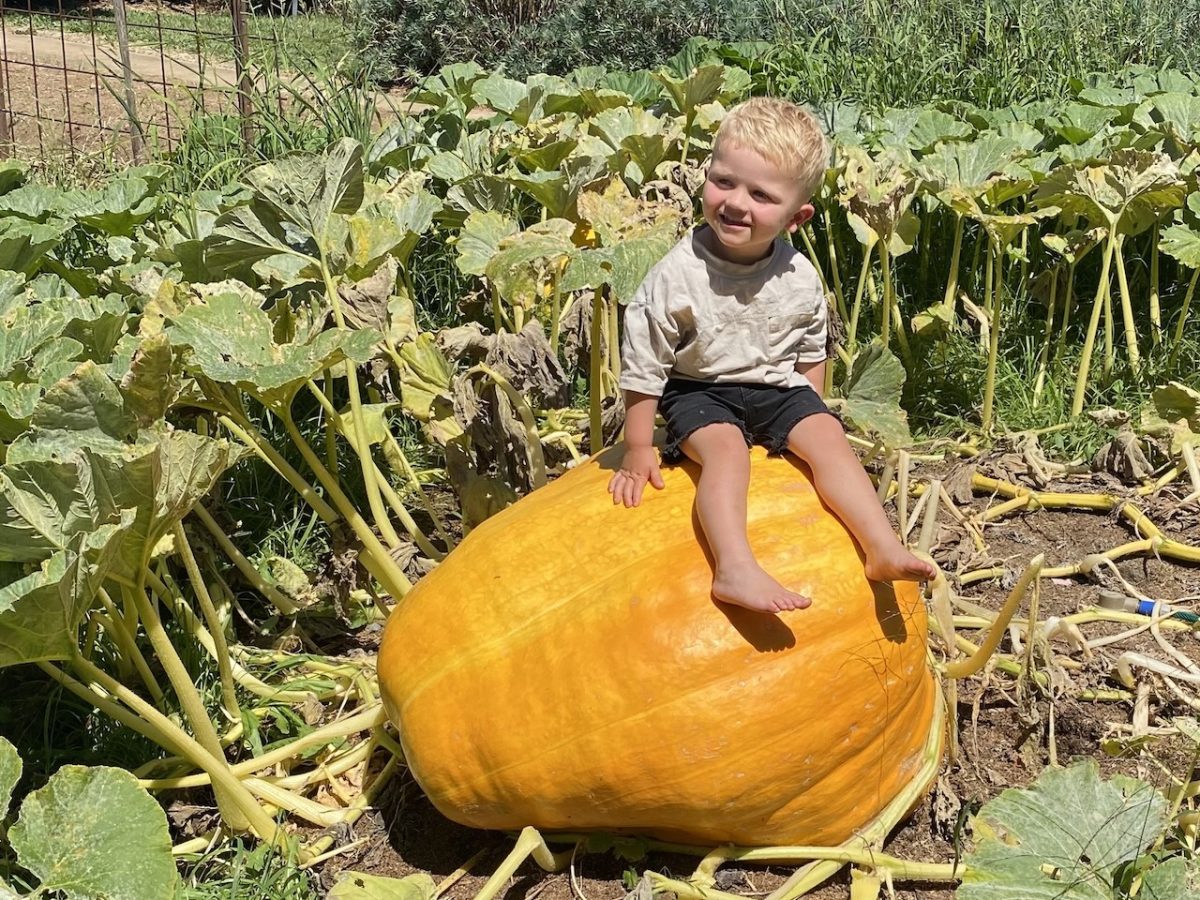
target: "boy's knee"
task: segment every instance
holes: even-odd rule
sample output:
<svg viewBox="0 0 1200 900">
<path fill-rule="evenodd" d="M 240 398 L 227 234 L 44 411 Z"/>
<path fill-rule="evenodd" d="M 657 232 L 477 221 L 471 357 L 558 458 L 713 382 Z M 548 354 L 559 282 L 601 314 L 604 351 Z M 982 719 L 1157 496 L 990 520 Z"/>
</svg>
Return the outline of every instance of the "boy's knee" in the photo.
<svg viewBox="0 0 1200 900">
<path fill-rule="evenodd" d="M 736 423 L 718 422 L 703 426 L 697 429 L 682 442 L 683 449 L 693 458 L 716 455 L 747 454 L 747 442 L 743 431 Z"/>
<path fill-rule="evenodd" d="M 823 449 L 828 449 L 831 442 L 845 443 L 845 432 L 837 417 L 828 413 L 816 413 L 803 419 L 792 428 L 788 435 L 788 446 L 796 455 L 805 458 L 811 453 L 818 453 Z"/>
</svg>

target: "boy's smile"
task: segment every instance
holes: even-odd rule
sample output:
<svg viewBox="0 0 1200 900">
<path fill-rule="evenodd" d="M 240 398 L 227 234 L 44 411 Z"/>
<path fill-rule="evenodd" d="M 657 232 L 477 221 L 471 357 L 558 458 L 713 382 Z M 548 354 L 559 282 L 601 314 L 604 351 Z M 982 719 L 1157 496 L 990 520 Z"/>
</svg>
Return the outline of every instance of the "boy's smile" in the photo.
<svg viewBox="0 0 1200 900">
<path fill-rule="evenodd" d="M 752 263 L 767 255 L 776 236 L 785 231 L 793 231 L 811 217 L 814 210 L 807 197 L 801 197 L 796 179 L 752 149 L 723 143 L 713 155 L 702 194 L 703 215 L 717 239 L 711 249 L 718 257 L 737 263 Z"/>
</svg>

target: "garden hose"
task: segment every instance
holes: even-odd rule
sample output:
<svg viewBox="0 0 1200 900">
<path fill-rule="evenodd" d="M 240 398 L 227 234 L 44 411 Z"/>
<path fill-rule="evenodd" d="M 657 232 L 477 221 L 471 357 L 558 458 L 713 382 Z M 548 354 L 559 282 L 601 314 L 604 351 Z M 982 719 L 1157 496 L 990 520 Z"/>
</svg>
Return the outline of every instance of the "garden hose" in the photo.
<svg viewBox="0 0 1200 900">
<path fill-rule="evenodd" d="M 1148 600 L 1139 600 L 1111 590 L 1101 590 L 1098 606 L 1105 609 L 1114 610 L 1121 610 L 1147 616 L 1153 615 L 1157 606 L 1160 616 L 1177 619 L 1192 624 L 1200 622 L 1200 615 L 1186 610 L 1174 610 L 1166 604 Z"/>
</svg>

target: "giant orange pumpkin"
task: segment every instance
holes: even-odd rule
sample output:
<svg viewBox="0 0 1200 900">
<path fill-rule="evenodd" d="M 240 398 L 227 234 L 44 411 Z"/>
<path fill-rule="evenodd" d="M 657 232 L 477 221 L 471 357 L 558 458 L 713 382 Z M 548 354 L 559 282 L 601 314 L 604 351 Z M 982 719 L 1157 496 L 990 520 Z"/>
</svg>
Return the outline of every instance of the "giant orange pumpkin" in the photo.
<svg viewBox="0 0 1200 900">
<path fill-rule="evenodd" d="M 748 532 L 758 559 L 781 583 L 812 598 L 811 608 L 771 616 L 716 603 L 710 595 L 711 569 L 692 509 L 698 470 L 691 465 L 664 470 L 665 490 L 648 489 L 640 508 L 614 507 L 605 488 L 622 451 L 619 447 L 583 464 L 479 526 L 398 604 L 386 628 L 378 665 L 382 693 L 413 774 L 438 810 L 455 821 L 480 828 L 627 831 L 697 845 L 839 844 L 861 829 L 918 779 L 930 744 L 939 694 L 926 661 L 926 615 L 915 585 L 873 585 L 864 577 L 861 554 L 841 523 L 822 505 L 802 464 L 753 450 Z"/>
</svg>

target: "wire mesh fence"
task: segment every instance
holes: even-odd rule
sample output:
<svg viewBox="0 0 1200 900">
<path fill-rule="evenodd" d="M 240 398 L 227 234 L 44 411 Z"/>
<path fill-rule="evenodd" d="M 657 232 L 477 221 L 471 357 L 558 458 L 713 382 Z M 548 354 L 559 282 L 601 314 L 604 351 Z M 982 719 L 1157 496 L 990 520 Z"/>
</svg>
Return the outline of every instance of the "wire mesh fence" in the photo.
<svg viewBox="0 0 1200 900">
<path fill-rule="evenodd" d="M 238 117 L 243 140 L 248 144 L 253 140 L 253 111 L 265 92 L 278 91 L 281 53 L 278 37 L 270 27 L 254 27 L 256 18 L 247 8 L 247 0 L 215 0 L 211 3 L 113 0 L 0 0 L 0 155 L 66 155 L 70 157 L 105 151 L 139 162 L 152 151 L 171 150 L 197 114 L 216 113 Z"/>
</svg>

